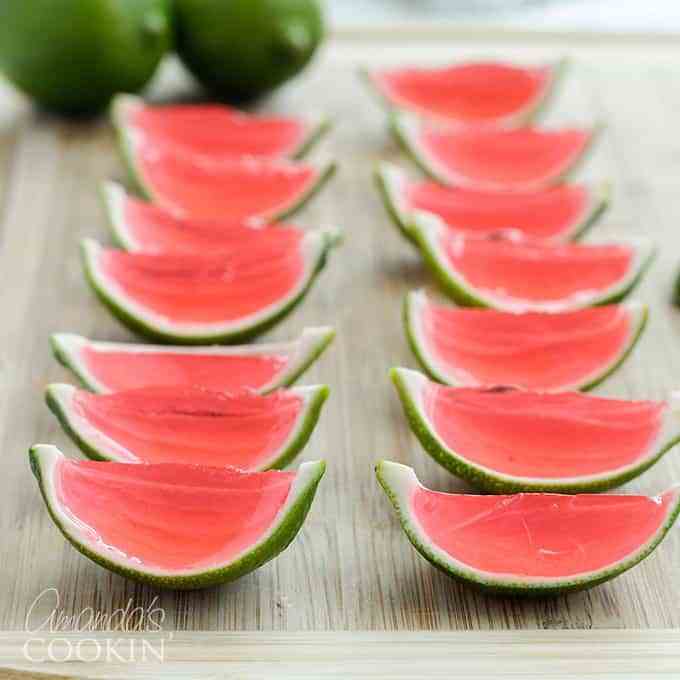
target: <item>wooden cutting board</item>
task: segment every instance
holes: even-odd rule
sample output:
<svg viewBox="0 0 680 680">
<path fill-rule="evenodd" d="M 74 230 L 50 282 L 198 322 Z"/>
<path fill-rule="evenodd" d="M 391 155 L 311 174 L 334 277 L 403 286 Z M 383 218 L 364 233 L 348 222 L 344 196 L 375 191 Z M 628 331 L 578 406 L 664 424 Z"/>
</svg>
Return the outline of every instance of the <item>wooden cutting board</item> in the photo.
<svg viewBox="0 0 680 680">
<path fill-rule="evenodd" d="M 193 593 L 161 592 L 112 575 L 82 557 L 65 542 L 48 517 L 27 464 L 28 445 L 48 441 L 76 454 L 42 401 L 46 383 L 72 379 L 51 357 L 47 340 L 52 331 L 70 331 L 101 339 L 133 339 L 94 298 L 83 281 L 77 243 L 82 236 L 109 239 L 95 191 L 99 179 L 125 177 L 107 121 L 66 122 L 32 110 L 6 87 L 0 89 L 0 452 L 0 630 L 20 631 L 49 615 L 56 601 L 39 595 L 48 587 L 58 590 L 62 613 L 73 616 L 89 606 L 105 614 L 127 605 L 147 607 L 156 599 L 165 612 L 165 631 L 415 631 L 680 627 L 680 528 L 671 533 L 655 555 L 628 574 L 589 592 L 548 600 L 521 601 L 486 597 L 459 585 L 433 569 L 411 549 L 375 481 L 372 466 L 382 456 L 414 465 L 425 484 L 447 492 L 466 488 L 428 459 L 408 431 L 386 373 L 394 365 L 415 366 L 401 327 L 401 300 L 407 289 L 432 283 L 414 252 L 394 231 L 379 202 L 370 177 L 376 160 L 389 158 L 408 166 L 386 134 L 383 114 L 357 77 L 358 64 L 432 62 L 487 54 L 534 61 L 570 54 L 573 63 L 547 119 L 554 122 L 606 121 L 608 128 L 582 176 L 613 180 L 613 207 L 589 238 L 647 235 L 658 241 L 659 256 L 636 296 L 651 305 L 650 327 L 629 362 L 597 392 L 612 396 L 661 399 L 680 386 L 680 312 L 668 303 L 680 258 L 680 51 L 658 42 L 602 43 L 581 38 L 516 40 L 512 35 L 479 35 L 475 41 L 441 32 L 432 35 L 347 36 L 331 41 L 309 73 L 265 103 L 268 110 L 295 114 L 321 109 L 333 117 L 336 127 L 312 157 L 336 157 L 341 167 L 338 175 L 297 219 L 303 225 L 335 224 L 348 236 L 302 307 L 268 336 L 270 340 L 293 337 L 304 325 L 333 324 L 339 331 L 334 345 L 305 377 L 306 382 L 327 382 L 332 395 L 304 458 L 326 457 L 330 468 L 305 527 L 293 545 L 273 563 L 229 586 Z M 624 491 L 655 493 L 680 480 L 680 453 L 674 452 Z M 190 84 L 172 63 L 163 73 L 155 93 L 158 99 L 192 92 Z"/>
</svg>

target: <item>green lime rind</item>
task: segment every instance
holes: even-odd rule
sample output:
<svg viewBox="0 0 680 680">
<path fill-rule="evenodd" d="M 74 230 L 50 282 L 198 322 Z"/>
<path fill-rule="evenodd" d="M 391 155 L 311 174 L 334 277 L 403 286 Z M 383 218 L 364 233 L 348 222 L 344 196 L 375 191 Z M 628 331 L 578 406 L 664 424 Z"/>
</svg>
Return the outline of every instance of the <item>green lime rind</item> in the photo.
<svg viewBox="0 0 680 680">
<path fill-rule="evenodd" d="M 91 381 L 91 377 L 84 371 L 80 368 L 74 358 L 62 344 L 60 340 L 60 334 L 52 334 L 49 338 L 50 348 L 55 359 L 65 368 L 71 371 L 82 385 L 88 389 L 94 392 L 98 391 L 95 384 Z"/>
<path fill-rule="evenodd" d="M 611 185 L 608 181 L 603 181 L 589 186 L 589 192 L 591 199 L 591 205 L 589 210 L 584 216 L 579 223 L 572 227 L 568 240 L 577 241 L 584 237 L 608 210 L 611 204 Z"/>
<path fill-rule="evenodd" d="M 46 403 L 51 412 L 56 416 L 62 428 L 69 437 L 89 459 L 106 462 L 114 461 L 118 462 L 117 459 L 105 454 L 101 453 L 100 450 L 89 442 L 84 435 L 81 435 L 64 405 L 54 390 L 60 385 L 48 385 L 45 392 L 45 397 Z"/>
<path fill-rule="evenodd" d="M 642 335 L 648 324 L 649 313 L 649 309 L 647 305 L 642 305 L 639 320 L 629 343 L 621 354 L 617 361 L 612 364 L 608 369 L 585 384 L 576 388 L 582 391 L 589 391 L 598 386 L 619 369 L 631 354 L 637 345 Z"/>
<path fill-rule="evenodd" d="M 402 212 L 398 206 L 398 198 L 396 195 L 396 188 L 391 185 L 392 184 L 390 176 L 391 169 L 386 163 L 379 163 L 374 171 L 374 181 L 385 209 L 392 222 L 398 229 L 400 234 L 406 238 L 411 244 L 416 245 L 410 226 L 410 219 L 409 215 Z"/>
<path fill-rule="evenodd" d="M 358 66 L 355 72 L 360 81 L 367 87 L 368 91 L 383 108 L 388 112 L 392 110 L 393 108 L 391 104 L 374 85 L 371 75 L 371 69 L 365 66 Z"/>
<path fill-rule="evenodd" d="M 294 370 L 286 374 L 269 388 L 262 392 L 266 394 L 282 387 L 288 387 L 294 384 L 316 361 L 334 341 L 337 332 L 332 328 L 328 327 L 323 335 L 320 335 L 315 343 L 305 355 L 304 359 L 297 364 Z"/>
<path fill-rule="evenodd" d="M 257 569 L 277 556 L 292 542 L 302 526 L 314 499 L 317 487 L 325 472 L 326 466 L 325 461 L 317 461 L 303 464 L 298 471 L 299 476 L 304 467 L 307 478 L 303 487 L 298 490 L 296 499 L 277 522 L 273 530 L 266 539 L 233 562 L 199 573 L 183 575 L 156 573 L 133 568 L 113 561 L 80 542 L 76 537 L 72 536 L 64 525 L 60 510 L 56 506 L 47 488 L 49 470 L 45 464 L 43 451 L 56 448 L 43 445 L 37 445 L 30 448 L 29 457 L 31 468 L 38 482 L 42 496 L 50 516 L 66 539 L 83 555 L 106 569 L 130 579 L 162 588 L 177 590 L 186 590 L 204 588 L 231 582 Z"/>
<path fill-rule="evenodd" d="M 395 475 L 404 476 L 408 474 L 415 484 L 420 485 L 411 468 L 389 461 L 382 460 L 377 463 L 375 470 L 377 479 L 394 508 L 397 514 L 402 527 L 412 545 L 425 559 L 442 572 L 466 584 L 489 594 L 516 597 L 537 597 L 556 596 L 591 588 L 610 580 L 634 567 L 652 553 L 664 538 L 677 519 L 680 512 L 680 492 L 675 493 L 676 497 L 671 505 L 665 522 L 657 531 L 651 540 L 625 559 L 609 567 L 582 576 L 546 579 L 541 581 L 523 581 L 517 577 L 506 577 L 496 576 L 475 570 L 451 559 L 447 559 L 437 553 L 430 541 L 421 531 L 409 506 L 409 498 L 399 489 L 395 488 Z M 406 468 L 404 473 L 398 468 Z"/>
<path fill-rule="evenodd" d="M 318 194 L 321 190 L 329 181 L 337 171 L 338 166 L 336 162 L 332 161 L 321 167 L 319 174 L 315 182 L 289 206 L 280 210 L 275 214 L 271 216 L 272 221 L 283 220 L 290 217 L 302 209 L 314 196 Z"/>
<path fill-rule="evenodd" d="M 300 145 L 290 156 L 291 160 L 301 160 L 309 153 L 314 146 L 332 130 L 333 126 L 333 121 L 326 116 L 321 116 L 310 129 Z"/>
<path fill-rule="evenodd" d="M 507 127 L 517 127 L 530 124 L 540 115 L 546 111 L 556 96 L 564 79 L 564 75 L 569 65 L 569 57 L 563 57 L 553 63 L 550 84 L 545 88 L 541 96 L 536 99 L 531 106 L 501 120 L 500 124 Z M 362 66 L 358 70 L 359 79 L 363 82 L 386 113 L 396 113 L 403 111 L 421 118 L 428 119 L 428 115 L 424 111 L 417 112 L 402 106 L 395 105 L 375 84 L 369 68 Z M 434 120 L 441 120 L 435 115 Z"/>
<path fill-rule="evenodd" d="M 418 229 L 414 222 L 412 233 L 415 242 L 427 267 L 433 275 L 443 293 L 460 305 L 474 307 L 488 307 L 487 303 L 462 285 L 451 276 L 424 232 Z"/>
<path fill-rule="evenodd" d="M 326 385 L 310 386 L 305 389 L 314 391 L 313 395 L 305 407 L 305 414 L 302 422 L 295 436 L 292 441 L 288 442 L 278 457 L 264 469 L 282 469 L 291 463 L 306 446 L 319 420 L 323 406 L 330 393 L 330 388 Z"/>
<path fill-rule="evenodd" d="M 567 180 L 582 168 L 583 168 L 592 155 L 595 148 L 599 142 L 606 128 L 606 124 L 602 120 L 598 120 L 592 125 L 590 137 L 578 157 L 573 160 L 569 165 L 565 167 L 561 173 L 550 181 L 550 185 L 556 185 Z"/>
<path fill-rule="evenodd" d="M 456 382 L 440 371 L 428 356 L 428 351 L 420 342 L 416 329 L 418 322 L 417 304 L 416 297 L 421 293 L 417 291 L 409 291 L 404 298 L 402 316 L 405 333 L 409 347 L 421 367 L 430 378 L 445 385 L 458 386 Z M 649 310 L 647 305 L 639 305 L 640 313 L 636 318 L 636 324 L 630 339 L 617 359 L 600 373 L 584 383 L 569 386 L 570 390 L 588 391 L 598 386 L 619 369 L 633 352 L 648 324 Z"/>
<path fill-rule="evenodd" d="M 417 338 L 415 312 L 415 306 L 417 291 L 409 291 L 404 298 L 402 309 L 402 319 L 408 344 L 414 356 L 421 367 L 429 377 L 438 382 L 444 384 L 452 384 L 446 375 L 439 372 L 434 365 L 428 358 L 426 349 L 421 346 Z"/>
<path fill-rule="evenodd" d="M 215 343 L 224 343 L 228 344 L 251 339 L 274 326 L 285 317 L 302 301 L 325 266 L 329 252 L 342 238 L 337 234 L 323 233 L 323 246 L 319 251 L 314 264 L 303 287 L 299 292 L 277 309 L 246 327 L 234 330 L 200 333 L 189 335 L 182 335 L 155 327 L 152 322 L 135 315 L 114 299 L 105 286 L 98 280 L 96 258 L 91 252 L 90 241 L 84 240 L 81 244 L 81 255 L 86 279 L 97 297 L 121 323 L 130 329 L 142 335 L 161 342 L 188 345 L 197 345 Z"/>
<path fill-rule="evenodd" d="M 639 476 L 655 464 L 666 453 L 680 441 L 680 428 L 657 449 L 651 451 L 634 466 L 618 472 L 602 473 L 586 477 L 575 477 L 549 480 L 537 478 L 519 477 L 509 475 L 479 466 L 450 448 L 438 437 L 433 424 L 425 415 L 419 405 L 414 391 L 419 388 L 408 385 L 408 374 L 414 374 L 425 381 L 422 375 L 406 369 L 391 368 L 390 376 L 401 402 L 409 426 L 425 451 L 440 465 L 452 474 L 489 493 L 502 494 L 526 492 L 577 493 L 592 493 L 608 490 L 621 485 Z"/>
<path fill-rule="evenodd" d="M 106 223 L 114 243 L 118 247 L 130 252 L 138 250 L 133 242 L 129 239 L 124 226 L 120 224 L 123 215 L 116 213 L 122 209 L 123 203 L 125 197 L 124 190 L 120 185 L 112 182 L 100 182 L 98 186 L 97 193 L 106 219 Z"/>
<path fill-rule="evenodd" d="M 512 121 L 512 126 L 517 127 L 534 124 L 537 119 L 547 112 L 550 107 L 559 94 L 565 79 L 565 75 L 569 68 L 570 64 L 570 60 L 568 56 L 563 56 L 554 62 L 549 86 L 545 89 L 541 97 L 536 100 L 533 105 L 522 112 L 518 119 Z"/>
<path fill-rule="evenodd" d="M 111 121 L 116 135 L 117 145 L 128 175 L 141 195 L 151 200 L 153 193 L 150 187 L 145 184 L 143 178 L 137 169 L 134 150 L 134 143 L 126 119 L 127 109 L 138 104 L 139 99 L 130 95 L 122 94 L 114 97 L 109 108 L 109 117 Z"/>
<path fill-rule="evenodd" d="M 674 283 L 671 301 L 675 306 L 680 307 L 680 271 L 676 276 Z"/>
<path fill-rule="evenodd" d="M 281 450 L 263 466 L 249 471 L 265 471 L 271 469 L 281 469 L 293 461 L 306 446 L 319 420 L 323 406 L 329 395 L 329 388 L 326 384 L 325 385 L 307 386 L 298 390 L 305 400 L 303 411 L 297 424 L 292 438 L 285 441 Z M 84 428 L 79 426 L 69 404 L 71 397 L 62 393 L 66 388 L 70 393 L 73 389 L 70 385 L 52 384 L 47 386 L 45 393 L 46 403 L 61 425 L 64 431 L 85 455 L 92 460 L 129 463 L 129 458 L 119 458 L 103 450 L 93 441 L 89 439 Z M 193 463 L 188 459 L 185 463 Z"/>
<path fill-rule="evenodd" d="M 433 228 L 436 224 L 430 217 L 423 214 L 413 216 L 412 233 L 419 248 L 424 261 L 438 283 L 442 291 L 455 302 L 462 306 L 503 309 L 503 306 L 495 305 L 493 300 L 489 300 L 478 294 L 472 286 L 466 286 L 463 280 L 458 280 L 455 275 L 451 272 L 437 246 L 433 242 L 436 232 L 440 231 L 439 227 Z M 598 306 L 620 302 L 637 286 L 650 266 L 656 254 L 655 248 L 649 241 L 640 239 L 632 246 L 641 254 L 640 261 L 632 272 L 625 284 L 616 288 L 609 293 L 593 298 L 587 306 Z M 566 307 L 565 311 L 572 308 Z"/>
<path fill-rule="evenodd" d="M 388 127 L 394 139 L 410 160 L 430 178 L 444 185 L 453 185 L 458 183 L 435 167 L 419 147 L 418 141 L 415 135 L 419 123 L 411 116 L 393 111 L 389 116 Z M 580 168 L 590 156 L 605 127 L 604 122 L 598 121 L 592 126 L 590 135 L 581 153 L 565 166 L 559 174 L 544 183 L 546 187 L 555 185 L 566 180 Z"/>
<path fill-rule="evenodd" d="M 394 139 L 401 150 L 406 156 L 412 162 L 429 178 L 445 185 L 449 183 L 447 178 L 441 176 L 437 171 L 433 170 L 431 166 L 414 147 L 403 128 L 402 121 L 402 115 L 395 111 L 388 112 L 388 129 Z"/>
</svg>

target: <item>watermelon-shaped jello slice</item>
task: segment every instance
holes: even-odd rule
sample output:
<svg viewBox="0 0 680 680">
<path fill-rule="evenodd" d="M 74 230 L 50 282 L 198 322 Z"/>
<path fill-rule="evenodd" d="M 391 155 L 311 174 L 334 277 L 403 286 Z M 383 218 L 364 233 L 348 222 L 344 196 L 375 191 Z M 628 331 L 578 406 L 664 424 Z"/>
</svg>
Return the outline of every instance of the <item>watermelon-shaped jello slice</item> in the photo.
<svg viewBox="0 0 680 680">
<path fill-rule="evenodd" d="M 284 160 L 241 157 L 211 163 L 198 161 L 149 144 L 141 142 L 127 147 L 129 152 L 128 165 L 136 184 L 145 197 L 179 217 L 185 217 L 232 220 L 256 217 L 265 220 L 282 219 L 298 210 L 321 188 L 334 172 L 335 164 L 331 163 L 321 166 Z"/>
<path fill-rule="evenodd" d="M 141 142 L 198 160 L 214 161 L 237 156 L 276 158 L 284 157 L 297 158 L 303 156 L 330 127 L 328 120 L 323 117 L 301 119 L 279 116 L 251 115 L 223 105 L 213 104 L 194 104 L 154 106 L 146 104 L 142 99 L 129 95 L 118 95 L 112 103 L 112 121 L 118 133 L 123 152 L 127 155 L 127 148 Z"/>
<path fill-rule="evenodd" d="M 414 67 L 379 69 L 366 72 L 368 81 L 390 108 L 401 109 L 436 122 L 452 126 L 474 127 L 497 126 L 510 127 L 526 124 L 544 103 L 564 68 L 564 61 L 550 65 L 522 66 L 501 62 L 487 61 L 463 63 L 434 68 Z"/>
<path fill-rule="evenodd" d="M 676 404 L 653 401 L 629 401 L 597 397 L 578 392 L 544 393 L 501 387 L 484 389 L 446 387 L 430 381 L 418 372 L 400 368 L 392 370 L 391 375 L 411 427 L 426 451 L 447 470 L 482 489 L 497 493 L 521 491 L 546 491 L 574 493 L 610 489 L 640 475 L 680 440 L 680 421 Z"/>
<path fill-rule="evenodd" d="M 52 384 L 46 390 L 47 403 L 71 438 L 88 457 L 98 460 L 109 460 L 127 463 L 186 463 L 220 467 L 227 466 L 247 471 L 256 471 L 283 467 L 292 461 L 307 443 L 318 421 L 328 390 L 324 385 L 298 387 L 262 395 L 252 391 L 220 392 L 194 387 L 149 387 L 106 394 L 95 394 L 64 384 Z"/>
<path fill-rule="evenodd" d="M 100 188 L 108 224 L 116 243 L 121 247 L 132 252 L 161 253 L 205 253 L 228 249 L 237 244 L 242 244 L 251 236 L 258 237 L 261 231 L 270 227 L 269 223 L 253 218 L 203 218 L 179 217 L 158 205 L 138 199 L 126 193 L 122 186 L 113 182 L 105 182 Z M 278 238 L 286 238 L 286 233 L 294 227 L 277 223 L 277 227 L 284 232 Z"/>
<path fill-rule="evenodd" d="M 390 122 L 391 129 L 397 140 L 414 161 L 432 178 L 446 185 L 462 186 L 483 190 L 537 190 L 561 182 L 575 169 L 597 136 L 600 127 L 586 128 L 573 127 L 556 129 L 545 129 L 530 127 L 511 130 L 499 129 L 471 129 L 451 130 L 431 126 L 404 115 L 393 115 Z"/>
<path fill-rule="evenodd" d="M 62 333 L 52 335 L 49 342 L 58 361 L 72 371 L 88 389 L 99 393 L 108 393 L 154 386 L 177 387 L 200 387 L 210 390 L 231 392 L 247 389 L 265 393 L 293 384 L 321 354 L 332 341 L 336 332 L 331 327 L 305 328 L 297 339 L 287 342 L 230 346 L 189 347 L 93 341 L 77 335 Z"/>
<path fill-rule="evenodd" d="M 412 232 L 426 263 L 438 281 L 443 291 L 459 304 L 494 308 L 514 312 L 538 311 L 549 312 L 571 311 L 591 306 L 620 301 L 635 287 L 652 260 L 654 249 L 650 241 L 642 238 L 622 240 L 615 243 L 583 244 L 547 244 L 503 238 L 466 238 L 425 215 L 417 215 L 414 219 Z"/>
<path fill-rule="evenodd" d="M 383 162 L 376 173 L 376 181 L 388 213 L 403 235 L 411 239 L 411 222 L 415 213 L 425 213 L 438 218 L 450 229 L 471 236 L 486 236 L 505 233 L 512 237 L 527 238 L 548 242 L 563 242 L 579 238 L 604 212 L 608 203 L 608 185 L 602 183 L 597 185 L 564 183 L 557 186 L 525 192 L 507 191 L 487 191 L 458 187 L 448 187 L 433 181 L 411 181 L 399 167 Z"/>
<path fill-rule="evenodd" d="M 411 468 L 390 461 L 381 461 L 376 469 L 378 479 L 397 512 L 404 531 L 418 552 L 436 567 L 451 576 L 491 593 L 521 596 L 547 596 L 589 588 L 611 579 L 639 563 L 657 547 L 677 518 L 680 508 L 680 487 L 675 487 L 658 496 L 584 494 L 574 495 L 553 494 L 479 495 L 451 494 L 432 491 L 422 486 Z"/>
<path fill-rule="evenodd" d="M 78 551 L 102 566 L 129 578 L 156 586 L 177 589 L 201 588 L 234 580 L 256 569 L 282 552 L 296 536 L 308 512 L 325 468 L 324 461 L 303 463 L 296 473 L 277 471 L 246 473 L 232 469 L 178 464 L 132 465 L 120 463 L 68 460 L 55 446 L 37 445 L 30 450 L 30 462 L 49 512 L 59 529 Z"/>
<path fill-rule="evenodd" d="M 493 310 L 462 308 L 441 303 L 427 296 L 424 291 L 413 291 L 407 295 L 404 305 L 404 322 L 408 340 L 417 359 L 430 376 L 441 383 L 457 386 L 477 387 L 502 385 L 541 391 L 557 392 L 590 389 L 610 375 L 629 355 L 645 328 L 648 313 L 647 306 L 634 302 L 617 305 L 608 305 L 561 313 L 526 312 L 518 314 Z"/>
<path fill-rule="evenodd" d="M 301 233 L 294 239 L 249 239 L 247 247 L 234 246 L 231 250 L 216 254 L 156 254 L 134 253 L 104 248 L 92 240 L 83 240 L 82 251 L 86 277 L 98 296 L 121 321 L 132 329 L 158 340 L 183 344 L 204 344 L 210 342 L 232 342 L 252 337 L 267 329 L 289 313 L 301 300 L 324 265 L 328 252 L 337 240 L 337 233 L 328 229 Z"/>
</svg>

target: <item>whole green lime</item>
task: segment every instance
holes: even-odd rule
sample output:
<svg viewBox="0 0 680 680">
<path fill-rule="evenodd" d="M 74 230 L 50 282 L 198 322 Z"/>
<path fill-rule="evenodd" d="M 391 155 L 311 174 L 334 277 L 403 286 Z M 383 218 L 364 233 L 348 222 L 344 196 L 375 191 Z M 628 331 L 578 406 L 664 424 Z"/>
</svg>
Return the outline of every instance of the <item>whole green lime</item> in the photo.
<svg viewBox="0 0 680 680">
<path fill-rule="evenodd" d="M 171 46 L 172 30 L 167 0 L 37 0 L 0 0 L 0 70 L 18 87 L 43 107 L 67 114 L 92 113 L 104 107 L 115 93 L 121 91 L 133 92 L 139 90 L 150 80 L 163 56 Z"/>
<path fill-rule="evenodd" d="M 309 62 L 323 36 L 323 17 L 317 0 L 175 0 L 176 49 L 181 59 L 198 80 L 208 89 L 227 100 L 245 100 L 257 97 L 269 91 L 295 75 Z"/>
</svg>

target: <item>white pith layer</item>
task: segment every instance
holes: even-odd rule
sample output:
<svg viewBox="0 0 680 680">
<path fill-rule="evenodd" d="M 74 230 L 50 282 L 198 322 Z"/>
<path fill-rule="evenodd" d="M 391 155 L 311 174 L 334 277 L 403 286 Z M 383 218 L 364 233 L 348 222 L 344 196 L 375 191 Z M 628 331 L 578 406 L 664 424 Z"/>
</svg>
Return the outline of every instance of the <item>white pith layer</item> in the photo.
<svg viewBox="0 0 680 680">
<path fill-rule="evenodd" d="M 617 477 L 635 469 L 653 457 L 670 443 L 680 438 L 680 416 L 669 407 L 664 410 L 661 424 L 653 439 L 644 450 L 639 452 L 635 460 L 628 464 L 597 473 L 567 477 L 535 477 L 512 475 L 488 467 L 467 458 L 459 452 L 453 451 L 439 435 L 427 412 L 423 398 L 424 391 L 429 383 L 428 379 L 419 372 L 408 369 L 398 369 L 399 376 L 419 417 L 427 427 L 428 432 L 451 458 L 459 460 L 471 469 L 486 476 L 506 483 L 521 484 L 529 487 L 536 484 L 568 487 L 578 485 L 586 486 L 592 483 Z"/>
<path fill-rule="evenodd" d="M 540 301 L 498 296 L 489 291 L 477 288 L 469 283 L 464 276 L 451 266 L 441 244 L 441 239 L 446 237 L 447 230 L 435 220 L 425 219 L 425 214 L 415 216 L 413 229 L 422 245 L 436 262 L 441 271 L 449 278 L 452 284 L 471 295 L 486 306 L 499 310 L 519 313 L 528 311 L 547 312 L 573 311 L 593 306 L 617 296 L 627 290 L 654 253 L 654 247 L 651 241 L 643 238 L 631 239 L 622 239 L 615 242 L 606 242 L 598 245 L 610 245 L 627 246 L 632 249 L 633 256 L 628 274 L 605 289 L 596 291 L 584 291 L 577 295 L 572 295 L 567 302 L 560 300 Z"/>
<path fill-rule="evenodd" d="M 377 170 L 386 193 L 388 202 L 402 223 L 408 224 L 412 212 L 403 199 L 404 190 L 406 190 L 408 181 L 406 175 L 396 166 L 390 163 L 382 162 L 379 165 Z"/>
<path fill-rule="evenodd" d="M 537 577 L 511 573 L 491 572 L 474 568 L 460 561 L 434 544 L 429 538 L 412 510 L 412 499 L 416 489 L 423 488 L 411 467 L 389 461 L 381 461 L 379 474 L 397 500 L 399 507 L 400 517 L 421 545 L 438 561 L 465 578 L 492 586 L 558 586 L 576 582 L 586 583 L 621 566 L 634 561 L 637 556 L 646 551 L 663 531 L 666 523 L 680 501 L 680 486 L 673 487 L 662 495 L 672 494 L 672 498 L 663 521 L 646 542 L 624 557 L 600 569 L 572 574 L 562 577 Z M 657 502 L 661 502 L 661 496 L 656 496 Z"/>
<path fill-rule="evenodd" d="M 142 463 L 134 452 L 125 447 L 92 425 L 89 420 L 82 415 L 74 404 L 74 399 L 78 390 L 73 386 L 66 384 L 53 384 L 48 386 L 47 391 L 58 405 L 63 416 L 67 421 L 72 429 L 90 448 L 99 453 L 102 457 L 113 461 L 125 463 Z M 266 457 L 258 460 L 255 468 L 246 471 L 261 471 L 267 469 L 286 453 L 288 449 L 301 433 L 312 406 L 325 386 L 319 385 L 311 385 L 290 388 L 286 391 L 297 395 L 301 400 L 300 410 L 296 417 L 295 422 L 284 442 Z M 194 464 L 194 461 L 186 460 L 186 464 Z"/>
<path fill-rule="evenodd" d="M 127 199 L 127 195 L 123 187 L 116 182 L 110 181 L 101 182 L 100 191 L 105 209 L 107 213 L 110 225 L 114 233 L 116 238 L 126 250 L 133 252 L 142 250 L 142 245 L 136 241 L 134 236 L 128 228 L 125 216 L 125 203 Z"/>
<path fill-rule="evenodd" d="M 197 569 L 175 570 L 167 570 L 140 565 L 139 561 L 128 557 L 113 548 L 92 541 L 87 534 L 86 527 L 61 506 L 58 497 L 55 472 L 60 460 L 66 459 L 57 448 L 51 445 L 38 445 L 32 448 L 36 453 L 40 470 L 42 487 L 49 507 L 64 531 L 78 543 L 120 567 L 159 577 L 188 577 L 197 576 L 213 570 L 225 568 L 237 562 L 246 555 L 264 544 L 285 520 L 288 513 L 296 502 L 308 491 L 310 486 L 318 476 L 319 470 L 323 465 L 322 461 L 307 462 L 301 464 L 294 479 L 285 502 L 277 513 L 269 529 L 252 545 L 227 561 L 204 565 Z"/>
<path fill-rule="evenodd" d="M 440 382 L 453 386 L 483 387 L 483 385 L 461 367 L 457 373 L 452 372 L 451 367 L 440 360 L 430 346 L 429 340 L 423 328 L 422 317 L 428 303 L 427 294 L 422 290 L 409 292 L 407 301 L 408 309 L 408 322 L 411 335 L 428 370 Z M 583 377 L 577 382 L 560 386 L 546 391 L 576 391 L 587 385 L 591 384 L 607 374 L 619 363 L 636 339 L 646 318 L 647 312 L 647 306 L 635 301 L 618 304 L 627 311 L 630 321 L 629 331 L 626 339 L 619 349 L 618 353 L 610 361 Z"/>
</svg>

